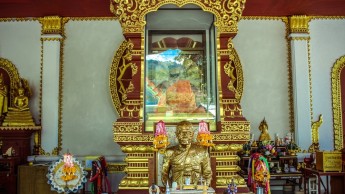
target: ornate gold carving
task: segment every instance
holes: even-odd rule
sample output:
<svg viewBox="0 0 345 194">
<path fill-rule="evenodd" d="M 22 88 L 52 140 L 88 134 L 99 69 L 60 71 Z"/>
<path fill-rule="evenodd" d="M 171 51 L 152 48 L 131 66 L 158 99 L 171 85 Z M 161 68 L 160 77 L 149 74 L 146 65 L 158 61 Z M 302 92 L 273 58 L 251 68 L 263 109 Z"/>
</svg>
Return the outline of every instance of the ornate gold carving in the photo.
<svg viewBox="0 0 345 194">
<path fill-rule="evenodd" d="M 42 25 L 42 33 L 45 34 L 60 34 L 62 31 L 63 26 L 62 23 L 62 18 L 58 16 L 48 16 L 44 17 L 39 19 L 39 20 Z"/>
<path fill-rule="evenodd" d="M 246 182 L 243 177 L 240 176 L 235 174 L 236 175 L 226 176 L 228 177 L 221 176 L 223 175 L 216 176 L 216 181 L 217 179 L 216 184 L 217 188 L 227 188 L 229 183 L 230 184 L 233 180 L 234 182 L 237 186 L 243 185 L 241 186 L 245 186 L 246 184 Z"/>
<path fill-rule="evenodd" d="M 237 23 L 240 19 L 243 11 L 246 0 L 220 1 L 215 1 L 183 0 L 149 0 L 145 1 L 137 0 L 128 0 L 124 1 L 116 0 L 112 0 L 110 4 L 110 10 L 120 22 L 124 33 L 143 33 L 146 22 L 145 19 L 145 15 L 150 12 L 158 10 L 159 7 L 166 4 L 174 4 L 181 7 L 187 4 L 194 4 L 199 6 L 205 11 L 210 12 L 214 14 L 216 18 L 215 25 L 217 28 L 218 33 L 225 32 L 237 32 Z"/>
<path fill-rule="evenodd" d="M 319 151 L 319 128 L 323 122 L 323 118 L 321 114 L 320 113 L 319 119 L 318 121 L 312 122 L 311 129 L 312 127 L 312 145 L 309 147 L 308 152 L 310 153 L 314 153 L 315 151 Z"/>
<path fill-rule="evenodd" d="M 51 156 L 49 155 L 55 156 L 59 155 L 59 149 L 60 148 L 56 147 L 51 151 L 51 155 L 50 153 L 45 151 L 42 147 L 39 147 L 39 155 Z"/>
<path fill-rule="evenodd" d="M 152 148 L 149 147 L 151 146 L 143 145 L 130 146 L 126 145 L 128 146 L 122 146 L 121 148 L 124 152 L 128 153 L 126 158 L 125 160 L 127 164 L 123 171 L 127 173 L 127 175 L 120 183 L 119 188 L 122 189 L 144 189 L 148 187 L 149 185 L 149 164 L 150 160 L 153 160 L 154 155 L 153 150 L 148 153 L 144 153 Z"/>
<path fill-rule="evenodd" d="M 110 89 L 112 100 L 117 112 L 119 113 L 121 118 L 140 118 L 140 108 L 141 104 L 140 100 L 133 99 L 135 100 L 128 99 L 128 93 L 130 93 L 134 90 L 134 86 L 131 79 L 124 78 L 126 73 L 130 69 L 132 76 L 138 73 L 138 66 L 134 63 L 131 62 L 132 58 L 132 51 L 134 44 L 130 41 L 124 41 L 120 46 L 115 55 L 112 62 L 109 79 Z"/>
<path fill-rule="evenodd" d="M 4 126 L 5 127 L 1 126 L 0 129 L 0 131 L 41 131 L 42 127 L 41 129 L 41 126 L 28 126 L 30 127 L 24 126 L 12 126 L 8 127 Z"/>
<path fill-rule="evenodd" d="M 115 134 L 114 137 L 114 141 L 117 142 L 152 142 L 154 138 L 153 134 L 151 135 L 123 135 Z"/>
<path fill-rule="evenodd" d="M 111 97 L 112 97 L 113 104 L 118 114 L 119 113 L 121 112 L 120 108 L 121 106 L 121 102 L 120 98 L 119 93 L 126 93 L 126 88 L 125 88 L 122 83 L 122 88 L 118 88 L 117 85 L 120 75 L 118 75 L 118 70 L 120 65 L 120 61 L 128 48 L 133 47 L 133 44 L 127 41 L 123 41 L 116 53 L 113 59 L 112 65 L 111 66 L 109 80 Z M 120 90 L 122 90 L 121 92 L 117 92 Z"/>
<path fill-rule="evenodd" d="M 290 127 L 290 131 L 293 132 L 295 131 L 294 125 L 294 105 L 293 86 L 292 69 L 291 50 L 291 41 L 289 41 L 290 31 L 288 26 L 289 24 L 288 18 L 286 17 L 282 17 L 281 19 L 285 24 L 285 36 L 288 53 L 287 56 L 287 60 L 288 68 L 287 66 L 288 72 L 288 85 L 289 103 L 289 115 Z"/>
<path fill-rule="evenodd" d="M 238 133 L 234 134 L 236 133 L 232 133 L 230 134 L 215 134 L 214 137 L 214 141 L 248 141 L 250 137 L 249 133 L 247 134 Z"/>
<path fill-rule="evenodd" d="M 342 56 L 337 60 L 333 66 L 332 71 L 332 89 L 333 109 L 333 115 L 334 135 L 334 149 L 337 150 L 341 150 L 343 147 L 343 128 L 342 111 L 341 96 L 342 98 L 341 89 L 341 79 L 340 81 L 341 76 L 340 75 L 345 65 L 345 56 Z"/>
<path fill-rule="evenodd" d="M 310 39 L 310 37 L 290 37 L 289 40 L 300 41 L 309 41 Z"/>
<path fill-rule="evenodd" d="M 139 122 L 115 122 L 113 126 L 113 130 L 114 134 L 119 133 L 124 134 L 128 133 L 133 134 L 141 134 L 143 131 L 143 123 Z"/>
<path fill-rule="evenodd" d="M 107 168 L 108 172 L 113 173 L 120 172 L 124 172 L 125 168 L 128 165 L 125 163 L 118 163 L 108 162 L 107 164 Z"/>
<path fill-rule="evenodd" d="M 121 147 L 121 150 L 126 153 L 154 153 L 155 151 L 153 146 L 151 145 L 126 145 Z"/>
<path fill-rule="evenodd" d="M 211 148 L 211 157 L 213 153 L 214 152 L 218 152 L 231 151 L 235 152 L 240 151 L 242 150 L 243 146 L 242 144 L 216 144 L 215 146 Z M 222 156 L 224 156 L 223 153 Z"/>
<path fill-rule="evenodd" d="M 211 150 L 210 155 L 211 157 L 216 159 L 216 184 L 217 188 L 226 188 L 229 183 L 230 183 L 233 179 L 236 184 L 245 186 L 245 182 L 243 178 L 237 175 L 237 174 L 241 169 L 237 164 L 240 159 L 240 158 L 237 154 L 238 151 L 242 150 L 242 144 L 219 144 L 214 146 Z"/>
<path fill-rule="evenodd" d="M 310 102 L 310 106 L 311 122 L 313 119 L 313 111 L 312 90 L 313 92 L 312 87 L 312 82 L 311 67 L 310 50 L 310 40 L 311 39 L 307 40 L 308 56 L 308 68 L 309 84 L 309 94 Z"/>
<path fill-rule="evenodd" d="M 18 84 L 19 82 L 20 84 L 20 79 L 18 71 L 14 64 L 10 61 L 4 58 L 0 58 L 0 68 L 4 69 L 9 75 L 11 82 L 10 88 L 16 88 Z M 14 99 L 15 96 L 11 95 L 10 98 L 13 99 Z"/>
<path fill-rule="evenodd" d="M 65 18 L 73 21 L 114 21 L 118 19 L 114 17 L 113 17 L 67 17 Z M 64 17 L 63 19 L 65 19 Z"/>
<path fill-rule="evenodd" d="M 293 33 L 309 33 L 309 25 L 310 17 L 309 17 L 305 15 L 296 15 L 289 17 L 290 25 L 290 32 Z"/>
<path fill-rule="evenodd" d="M 235 96 L 236 100 L 240 101 L 243 91 L 243 75 L 242 66 L 238 55 L 233 45 L 231 37 L 230 39 L 229 37 L 227 47 L 229 48 L 226 50 L 220 50 L 219 53 L 221 55 L 227 55 L 229 58 L 229 62 L 227 62 L 224 66 L 224 71 L 226 75 L 230 78 L 230 80 L 227 86 L 227 88 L 231 91 L 235 93 Z M 234 87 L 235 81 L 237 81 L 235 86 Z M 217 79 L 221 79 L 220 77 Z"/>
<path fill-rule="evenodd" d="M 224 121 L 222 122 L 221 123 L 221 133 L 239 132 L 250 132 L 250 122 L 246 121 L 234 121 L 228 122 Z"/>
<path fill-rule="evenodd" d="M 40 39 L 43 41 L 61 41 L 63 38 L 62 37 L 60 38 L 55 37 L 53 38 L 44 37 Z"/>
<path fill-rule="evenodd" d="M 21 22 L 32 21 L 36 21 L 39 19 L 35 18 L 0 18 L 0 22 Z"/>
<path fill-rule="evenodd" d="M 127 177 L 123 179 L 122 179 L 119 185 L 119 189 L 143 189 L 147 190 L 147 189 L 149 186 L 149 182 L 148 178 L 132 177 Z"/>
</svg>

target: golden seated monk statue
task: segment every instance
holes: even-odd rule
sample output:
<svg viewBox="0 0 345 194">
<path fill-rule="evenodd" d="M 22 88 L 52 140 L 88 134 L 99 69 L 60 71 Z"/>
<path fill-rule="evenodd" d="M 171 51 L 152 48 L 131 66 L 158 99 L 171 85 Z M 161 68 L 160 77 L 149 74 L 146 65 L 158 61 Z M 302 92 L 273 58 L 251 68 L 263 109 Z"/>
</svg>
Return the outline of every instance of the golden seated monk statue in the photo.
<svg viewBox="0 0 345 194">
<path fill-rule="evenodd" d="M 13 106 L 8 108 L 8 112 L 2 124 L 2 126 L 35 126 L 31 113 L 29 109 L 29 98 L 25 95 L 25 91 L 23 87 L 19 87 L 17 91 L 17 95 L 14 99 L 13 104 Z"/>
<path fill-rule="evenodd" d="M 259 137 L 259 141 L 268 141 L 266 140 L 270 141 L 271 139 L 271 138 L 268 132 L 268 126 L 265 120 L 265 117 L 260 124 L 259 127 L 259 131 L 260 129 L 261 133 Z"/>
<path fill-rule="evenodd" d="M 173 147 L 167 148 L 164 156 L 161 174 L 163 184 L 170 184 L 176 182 L 180 188 L 196 188 L 199 183 L 199 180 L 203 180 L 205 185 L 209 186 L 212 177 L 212 173 L 209 154 L 207 148 L 208 147 L 201 146 L 193 142 L 194 132 L 193 126 L 190 122 L 186 121 L 181 121 L 176 127 L 176 136 L 178 140 L 179 144 Z"/>
</svg>

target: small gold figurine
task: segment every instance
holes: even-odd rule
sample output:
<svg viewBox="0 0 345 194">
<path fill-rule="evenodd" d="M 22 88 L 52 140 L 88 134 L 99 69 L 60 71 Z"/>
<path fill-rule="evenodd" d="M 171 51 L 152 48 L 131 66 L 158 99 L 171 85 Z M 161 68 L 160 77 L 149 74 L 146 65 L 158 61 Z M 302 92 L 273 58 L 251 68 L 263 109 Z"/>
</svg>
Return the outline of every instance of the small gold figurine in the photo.
<svg viewBox="0 0 345 194">
<path fill-rule="evenodd" d="M 178 140 L 179 144 L 173 147 L 167 148 L 163 159 L 162 172 L 161 176 L 163 185 L 168 182 L 177 182 L 182 189 L 185 185 L 190 186 L 196 187 L 201 176 L 206 183 L 206 186 L 209 186 L 212 176 L 212 172 L 211 168 L 210 159 L 207 147 L 201 146 L 194 142 L 193 143 L 194 131 L 193 127 L 191 122 L 186 121 L 181 121 L 176 127 L 176 136 Z M 170 177 L 169 175 L 173 175 Z"/>
<path fill-rule="evenodd" d="M 10 107 L 8 108 L 9 110 L 22 111 L 29 110 L 29 101 L 28 97 L 24 95 L 24 88 L 20 87 L 18 90 L 18 96 L 15 97 L 14 102 L 14 107 Z"/>
<path fill-rule="evenodd" d="M 8 92 L 7 87 L 4 82 L 3 74 L 1 72 L 0 77 L 0 116 L 1 116 L 5 113 L 7 112 L 8 102 Z"/>
<path fill-rule="evenodd" d="M 261 132 L 259 139 L 259 141 L 264 141 L 268 140 L 269 141 L 271 140 L 270 136 L 268 132 L 268 126 L 265 120 L 265 117 L 260 124 L 259 129 Z"/>
<path fill-rule="evenodd" d="M 25 94 L 26 90 L 20 85 L 17 89 L 17 94 L 14 99 L 13 101 L 13 105 L 10 107 L 8 107 L 8 112 L 2 124 L 2 126 L 35 126 L 35 124 L 33 118 L 29 109 L 29 97 Z M 27 91 L 28 89 L 27 94 L 30 94 L 29 88 L 27 84 L 24 80 L 23 85 L 26 85 Z"/>
</svg>

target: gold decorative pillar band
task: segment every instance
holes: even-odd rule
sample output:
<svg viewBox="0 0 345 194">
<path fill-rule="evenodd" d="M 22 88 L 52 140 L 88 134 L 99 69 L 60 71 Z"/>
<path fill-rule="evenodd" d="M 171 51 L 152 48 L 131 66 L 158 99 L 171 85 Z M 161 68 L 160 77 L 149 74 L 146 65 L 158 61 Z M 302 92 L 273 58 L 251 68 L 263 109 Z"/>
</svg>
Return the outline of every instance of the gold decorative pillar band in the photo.
<svg viewBox="0 0 345 194">
<path fill-rule="evenodd" d="M 62 18 L 58 16 L 47 16 L 45 17 L 39 19 L 39 20 L 42 25 L 42 33 L 45 34 L 61 34 L 62 32 L 62 26 L 63 28 L 62 22 Z"/>
<path fill-rule="evenodd" d="M 120 182 L 119 189 L 146 189 L 149 187 L 149 183 L 154 179 L 154 175 L 152 171 L 150 171 L 154 162 L 154 151 L 152 146 L 144 145 L 126 145 L 121 147 L 122 151 L 127 154 L 125 161 L 127 164 L 123 171 L 128 175 Z"/>
<path fill-rule="evenodd" d="M 250 138 L 250 122 L 246 121 L 221 121 L 220 123 L 221 133 L 215 134 L 214 135 L 214 141 L 216 142 L 220 142 L 224 141 L 229 142 L 229 141 L 242 142 L 247 142 Z M 220 145 L 220 148 L 224 146 Z"/>
<path fill-rule="evenodd" d="M 211 160 L 215 160 L 216 164 L 216 187 L 219 188 L 227 188 L 227 185 L 232 182 L 232 180 L 239 186 L 245 186 L 246 184 L 245 179 L 240 176 L 236 173 L 242 169 L 238 166 L 238 162 L 241 158 L 237 155 L 237 151 L 241 150 L 243 145 L 239 144 L 222 144 L 220 145 L 216 145 L 210 153 Z"/>
<path fill-rule="evenodd" d="M 290 28 L 290 33 L 309 33 L 309 25 L 310 17 L 309 17 L 305 15 L 294 15 L 296 16 L 292 16 L 289 18 Z"/>
</svg>

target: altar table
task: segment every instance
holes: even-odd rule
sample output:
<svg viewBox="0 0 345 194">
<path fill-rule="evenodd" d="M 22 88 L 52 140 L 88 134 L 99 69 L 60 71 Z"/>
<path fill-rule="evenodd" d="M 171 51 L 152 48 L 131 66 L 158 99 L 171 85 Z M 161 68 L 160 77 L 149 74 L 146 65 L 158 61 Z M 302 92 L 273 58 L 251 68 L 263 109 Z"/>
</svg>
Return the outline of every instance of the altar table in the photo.
<svg viewBox="0 0 345 194">
<path fill-rule="evenodd" d="M 304 186 L 304 190 L 305 194 L 307 193 L 306 184 L 309 178 L 314 177 L 312 176 L 317 176 L 318 180 L 318 193 L 321 193 L 321 184 L 325 190 L 325 194 L 329 194 L 329 176 L 334 177 L 342 177 L 343 183 L 344 186 L 345 184 L 345 172 L 327 172 L 319 171 L 315 169 L 308 168 L 304 168 L 303 170 Z M 326 176 L 326 183 L 325 185 L 321 178 L 322 176 Z M 345 193 L 344 191 L 332 191 L 332 193 Z"/>
<path fill-rule="evenodd" d="M 201 194 L 204 192 L 201 190 L 178 190 L 174 191 L 170 191 L 170 194 Z M 213 188 L 209 188 L 207 192 L 209 194 L 215 194 L 215 190 Z"/>
</svg>

